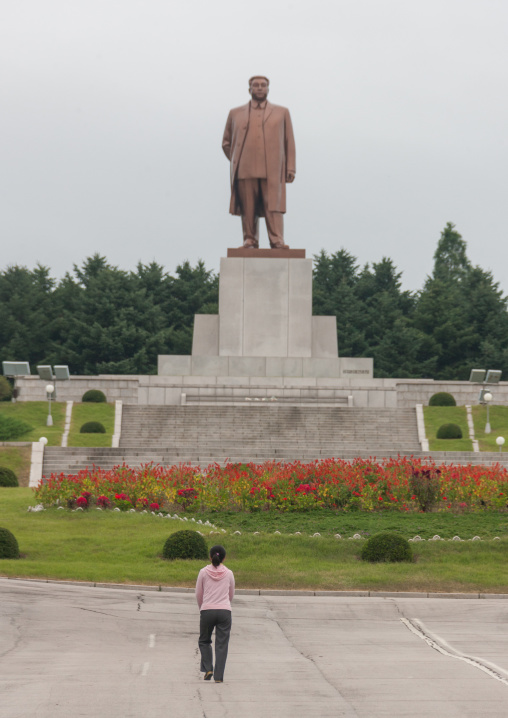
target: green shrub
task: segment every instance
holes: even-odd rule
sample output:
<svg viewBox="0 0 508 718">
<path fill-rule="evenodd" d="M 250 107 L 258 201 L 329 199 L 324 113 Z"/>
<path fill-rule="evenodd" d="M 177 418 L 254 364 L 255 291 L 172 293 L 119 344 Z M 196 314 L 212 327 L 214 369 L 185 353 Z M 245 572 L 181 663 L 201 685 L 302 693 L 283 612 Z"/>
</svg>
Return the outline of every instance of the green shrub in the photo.
<svg viewBox="0 0 508 718">
<path fill-rule="evenodd" d="M 439 392 L 432 395 L 429 400 L 429 406 L 456 406 L 456 401 L 452 394 L 445 392 Z"/>
<path fill-rule="evenodd" d="M 390 532 L 381 532 L 369 538 L 366 542 L 362 550 L 361 556 L 362 560 L 373 562 L 391 562 L 412 561 L 413 559 L 411 547 L 408 541 L 398 534 Z"/>
<path fill-rule="evenodd" d="M 188 530 L 182 530 L 171 534 L 164 544 L 163 551 L 163 558 L 171 560 L 180 559 L 195 559 L 206 560 L 208 557 L 208 550 L 206 542 L 203 536 L 196 531 Z"/>
<path fill-rule="evenodd" d="M 80 433 L 106 433 L 106 429 L 102 423 L 97 421 L 90 421 L 83 424 L 80 429 Z"/>
<path fill-rule="evenodd" d="M 81 402 L 105 403 L 107 400 L 105 395 L 101 390 L 92 389 L 87 391 L 86 391 L 82 397 Z"/>
<path fill-rule="evenodd" d="M 410 477 L 409 482 L 412 493 L 416 500 L 421 511 L 426 512 L 430 512 L 440 496 L 440 476 L 441 470 L 437 468 L 414 468 Z"/>
<path fill-rule="evenodd" d="M 448 423 L 440 426 L 437 431 L 436 438 L 439 439 L 460 439 L 463 437 L 461 428 L 456 424 L 452 423 Z"/>
<path fill-rule="evenodd" d="M 19 559 L 19 548 L 18 543 L 14 535 L 7 529 L 0 527 L 0 559 L 4 558 L 7 559 Z"/>
<path fill-rule="evenodd" d="M 0 441 L 14 441 L 23 435 L 33 430 L 33 427 L 21 420 L 11 417 L 7 417 L 0 413 Z"/>
<path fill-rule="evenodd" d="M 0 401 L 9 401 L 12 397 L 13 390 L 11 385 L 5 376 L 0 376 Z"/>
<path fill-rule="evenodd" d="M 15 487 L 19 486 L 18 478 L 14 472 L 10 468 L 0 466 L 0 487 Z"/>
</svg>

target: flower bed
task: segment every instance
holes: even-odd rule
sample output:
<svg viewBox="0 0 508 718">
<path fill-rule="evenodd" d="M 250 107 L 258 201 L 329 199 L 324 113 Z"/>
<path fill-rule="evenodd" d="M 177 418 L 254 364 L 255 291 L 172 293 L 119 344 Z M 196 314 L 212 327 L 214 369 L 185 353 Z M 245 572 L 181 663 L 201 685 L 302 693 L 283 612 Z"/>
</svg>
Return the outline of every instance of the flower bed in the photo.
<svg viewBox="0 0 508 718">
<path fill-rule="evenodd" d="M 45 506 L 58 505 L 87 508 L 95 505 L 104 508 L 149 510 L 218 511 L 303 511 L 323 508 L 341 511 L 369 511 L 390 510 L 398 512 L 438 510 L 452 512 L 508 509 L 508 471 L 499 465 L 491 466 L 440 466 L 409 457 L 381 461 L 357 459 L 351 462 L 335 459 L 305 463 L 280 463 L 211 465 L 204 470 L 188 466 L 163 467 L 151 464 L 136 468 L 121 465 L 108 472 L 95 467 L 70 475 L 53 475 L 35 489 L 36 499 Z"/>
</svg>

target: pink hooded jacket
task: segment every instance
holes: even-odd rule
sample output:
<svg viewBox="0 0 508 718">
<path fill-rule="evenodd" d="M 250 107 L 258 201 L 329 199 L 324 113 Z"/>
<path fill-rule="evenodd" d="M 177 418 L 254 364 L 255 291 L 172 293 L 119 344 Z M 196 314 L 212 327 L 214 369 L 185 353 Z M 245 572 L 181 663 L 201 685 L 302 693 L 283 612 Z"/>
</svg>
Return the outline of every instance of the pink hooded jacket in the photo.
<svg viewBox="0 0 508 718">
<path fill-rule="evenodd" d="M 196 598 L 200 610 L 217 609 L 231 610 L 231 601 L 234 595 L 235 585 L 233 572 L 221 563 L 219 566 L 209 565 L 200 570 L 196 584 Z"/>
</svg>

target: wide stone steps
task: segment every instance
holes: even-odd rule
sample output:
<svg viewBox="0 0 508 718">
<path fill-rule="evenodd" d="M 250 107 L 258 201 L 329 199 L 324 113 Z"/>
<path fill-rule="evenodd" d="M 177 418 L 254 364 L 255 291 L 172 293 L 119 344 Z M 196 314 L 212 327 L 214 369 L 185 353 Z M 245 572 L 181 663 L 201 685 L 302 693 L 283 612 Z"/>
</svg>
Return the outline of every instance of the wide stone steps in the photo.
<svg viewBox="0 0 508 718">
<path fill-rule="evenodd" d="M 223 436 L 217 437 L 179 437 L 168 435 L 155 440 L 151 440 L 140 436 L 135 440 L 121 442 L 121 448 L 131 448 L 144 447 L 148 449 L 155 449 L 162 446 L 180 450 L 187 448 L 193 450 L 206 448 L 215 449 L 220 452 L 226 449 L 237 447 L 246 450 L 291 448 L 312 449 L 329 447 L 335 450 L 353 450 L 374 447 L 383 447 L 389 450 L 420 450 L 417 442 L 397 437 L 390 438 L 381 436 L 339 437 L 301 437 L 297 439 L 282 438 L 270 441 L 247 438 L 232 439 Z"/>
<path fill-rule="evenodd" d="M 378 441 L 392 445 L 401 442 L 404 448 L 419 449 L 415 410 L 380 410 L 328 407 L 318 409 L 297 407 L 259 406 L 243 407 L 125 407 L 122 423 L 121 446 L 132 446 L 141 442 L 154 447 L 167 442 L 180 444 L 191 441 L 201 443 L 209 441 L 252 443 L 254 437 L 259 442 L 273 444 L 297 439 L 301 442 L 333 443 L 338 448 L 343 442 Z"/>
<path fill-rule="evenodd" d="M 347 442 L 298 441 L 292 442 L 287 441 L 279 443 L 267 442 L 204 441 L 200 442 L 172 442 L 158 443 L 138 441 L 135 445 L 120 447 L 126 449 L 143 449 L 147 451 L 160 450 L 162 447 L 173 452 L 191 452 L 209 450 L 216 453 L 222 453 L 229 450 L 260 452 L 300 450 L 309 452 L 326 449 L 328 451 L 348 451 L 376 449 L 389 451 L 402 450 L 400 451 L 419 450 L 419 448 L 410 448 L 402 442 L 386 442 L 367 440 L 359 440 Z"/>
<path fill-rule="evenodd" d="M 160 450 L 161 446 L 165 449 L 174 452 L 188 452 L 193 453 L 207 451 L 211 453 L 218 454 L 233 450 L 239 451 L 243 453 L 250 452 L 262 452 L 283 451 L 287 452 L 296 451 L 312 451 L 323 450 L 336 452 L 374 449 L 391 451 L 400 450 L 409 451 L 420 450 L 420 448 L 409 447 L 402 442 L 380 442 L 367 441 L 345 442 L 284 442 L 278 443 L 256 442 L 227 442 L 223 441 L 211 442 L 167 442 L 158 444 L 139 441 L 135 445 L 120 447 L 126 449 L 143 449 L 147 452 Z"/>
<path fill-rule="evenodd" d="M 123 406 L 120 447 L 115 449 L 100 448 L 84 449 L 51 447 L 46 449 L 43 468 L 44 474 L 73 472 L 94 465 L 108 469 L 123 463 L 133 466 L 149 463 L 172 465 L 184 463 L 206 465 L 225 462 L 302 461 L 339 457 L 352 459 L 356 457 L 411 455 L 420 452 L 415 409 L 369 409 L 349 407 L 302 407 L 258 404 L 253 406 L 217 407 L 175 406 Z"/>
<path fill-rule="evenodd" d="M 74 473 L 85 468 L 95 466 L 107 470 L 124 463 L 133 467 L 151 463 L 167 466 L 186 464 L 205 468 L 213 463 L 223 464 L 227 461 L 234 463 L 247 463 L 251 461 L 257 463 L 273 460 L 286 463 L 295 461 L 310 462 L 316 459 L 339 458 L 350 461 L 357 458 L 382 460 L 388 458 L 396 458 L 400 456 L 411 456 L 416 459 L 428 460 L 429 458 L 437 463 L 452 464 L 492 465 L 499 463 L 508 469 L 508 453 L 501 453 L 439 452 L 428 453 L 416 452 L 344 452 L 327 455 L 323 451 L 318 457 L 313 451 L 308 455 L 304 452 L 297 457 L 293 454 L 283 455 L 275 452 L 253 456 L 240 453 L 227 456 L 215 456 L 207 454 L 177 455 L 170 451 L 150 452 L 128 449 L 68 449 L 57 447 L 47 447 L 45 454 L 43 473 L 47 478 L 53 473 Z"/>
</svg>

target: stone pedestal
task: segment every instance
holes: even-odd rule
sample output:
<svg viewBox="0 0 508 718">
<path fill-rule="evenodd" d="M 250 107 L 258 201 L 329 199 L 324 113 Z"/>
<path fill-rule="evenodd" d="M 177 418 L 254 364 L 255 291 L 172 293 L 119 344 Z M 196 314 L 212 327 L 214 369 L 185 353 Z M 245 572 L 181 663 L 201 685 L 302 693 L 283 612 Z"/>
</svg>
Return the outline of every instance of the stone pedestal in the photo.
<svg viewBox="0 0 508 718">
<path fill-rule="evenodd" d="M 219 315 L 196 315 L 194 328 L 192 356 L 288 358 L 319 358 L 336 359 L 338 355 L 336 325 L 336 317 L 312 317 L 312 261 L 306 259 L 264 258 L 252 257 L 220 259 Z"/>
<path fill-rule="evenodd" d="M 265 377 L 338 378 L 355 375 L 371 379 L 373 375 L 372 359 L 338 359 L 336 316 L 312 316 L 312 260 L 305 258 L 305 250 L 252 250 L 240 248 L 236 250 L 228 250 L 228 258 L 221 258 L 219 292 L 219 315 L 195 315 L 192 355 L 188 357 L 170 356 L 159 356 L 158 374 L 166 376 Z"/>
<path fill-rule="evenodd" d="M 312 353 L 312 260 L 304 259 L 222 258 L 220 269 L 219 309 L 219 356 L 277 357 L 310 357 Z"/>
</svg>

